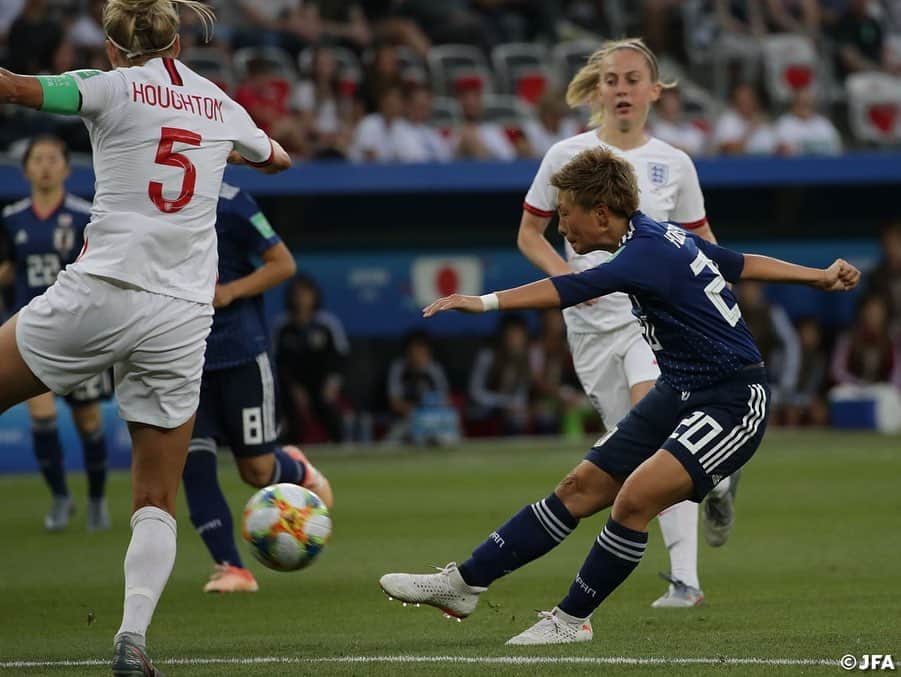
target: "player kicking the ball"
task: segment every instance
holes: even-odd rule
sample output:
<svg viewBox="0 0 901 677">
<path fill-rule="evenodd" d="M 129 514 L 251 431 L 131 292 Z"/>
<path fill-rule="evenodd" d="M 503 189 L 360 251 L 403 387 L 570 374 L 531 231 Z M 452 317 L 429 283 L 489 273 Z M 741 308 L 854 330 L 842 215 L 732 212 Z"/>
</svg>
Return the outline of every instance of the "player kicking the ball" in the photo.
<svg viewBox="0 0 901 677">
<path fill-rule="evenodd" d="M 740 254 L 707 242 L 675 226 L 658 223 L 637 211 L 638 193 L 634 172 L 629 163 L 602 148 L 582 152 L 550 178 L 558 191 L 559 231 L 579 255 L 599 248 L 613 253 L 607 262 L 579 273 L 561 275 L 483 297 L 455 295 L 437 300 L 422 311 L 425 317 L 453 309 L 466 312 L 567 307 L 620 290 L 631 295 L 634 312 L 646 327 L 662 371 L 654 387 L 613 430 L 604 436 L 546 498 L 523 508 L 474 550 L 472 556 L 458 567 L 452 562 L 435 575 L 387 574 L 379 582 L 388 595 L 407 602 L 430 604 L 462 619 L 475 611 L 479 596 L 494 581 L 549 552 L 574 530 L 580 520 L 612 505 L 608 519 L 566 595 L 549 611 L 541 611 L 537 623 L 507 642 L 514 645 L 542 645 L 588 641 L 593 637 L 590 615 L 636 568 L 646 549 L 648 524 L 660 511 L 682 500 L 701 501 L 719 481 L 741 468 L 757 450 L 767 425 L 769 390 L 761 355 L 726 284 L 744 279 L 805 284 L 827 291 L 849 290 L 855 287 L 861 273 L 841 259 L 826 269 L 809 268 L 758 255 Z"/>
<path fill-rule="evenodd" d="M 184 486 L 191 519 L 217 566 L 204 592 L 255 592 L 259 587 L 250 570 L 244 568 L 235 543 L 231 512 L 217 479 L 217 442 L 230 446 L 242 479 L 257 488 L 280 482 L 292 482 L 314 491 L 330 509 L 334 500 L 329 482 L 295 446 L 280 446 L 276 440 L 275 384 L 267 353 L 271 341 L 264 313 L 262 293 L 291 277 L 296 269 L 294 259 L 251 196 L 236 187 L 223 183 L 218 203 L 216 228 L 218 245 L 219 276 L 214 299 L 215 316 L 207 344 L 199 407 L 184 472 Z M 257 257 L 263 262 L 258 268 L 255 262 Z"/>
<path fill-rule="evenodd" d="M 56 282 L 0 328 L 0 412 L 48 390 L 64 395 L 86 379 L 113 367 L 121 417 L 127 421 L 132 442 L 132 536 L 125 558 L 124 618 L 114 641 L 112 674 L 122 676 L 161 676 L 145 654 L 146 632 L 174 564 L 176 549 L 175 499 L 198 407 L 205 343 L 211 326 L 216 273 L 215 213 L 226 161 L 248 162 L 271 174 L 291 166 L 289 155 L 255 126 L 248 113 L 213 84 L 179 62 L 179 8 L 194 9 L 209 30 L 214 17 L 208 6 L 194 0 L 109 0 L 102 11 L 107 54 L 114 71 L 79 71 L 56 76 L 22 76 L 0 69 L 0 103 L 14 103 L 58 114 L 80 115 L 91 134 L 96 189 L 82 255 L 58 275 Z"/>
</svg>

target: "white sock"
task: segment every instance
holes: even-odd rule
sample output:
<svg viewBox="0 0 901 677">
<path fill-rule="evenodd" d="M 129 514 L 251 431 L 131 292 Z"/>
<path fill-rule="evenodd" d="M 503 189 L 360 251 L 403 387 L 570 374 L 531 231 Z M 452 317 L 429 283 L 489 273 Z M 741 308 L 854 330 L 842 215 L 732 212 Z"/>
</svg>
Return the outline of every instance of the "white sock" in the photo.
<svg viewBox="0 0 901 677">
<path fill-rule="evenodd" d="M 664 542 L 669 553 L 670 561 L 671 576 L 692 587 L 700 589 L 697 567 L 698 535 L 698 504 L 687 500 L 672 506 L 659 514 L 658 518 Z"/>
<path fill-rule="evenodd" d="M 731 477 L 727 477 L 722 479 L 718 484 L 714 486 L 710 493 L 718 498 L 722 497 L 729 491 L 731 484 Z"/>
<path fill-rule="evenodd" d="M 117 635 L 126 632 L 144 638 L 153 615 L 157 603 L 173 568 L 176 554 L 176 521 L 170 514 L 156 507 L 147 506 L 136 511 L 131 518 L 132 536 L 126 555 L 124 564 L 125 578 L 125 594 L 123 620 Z"/>
</svg>

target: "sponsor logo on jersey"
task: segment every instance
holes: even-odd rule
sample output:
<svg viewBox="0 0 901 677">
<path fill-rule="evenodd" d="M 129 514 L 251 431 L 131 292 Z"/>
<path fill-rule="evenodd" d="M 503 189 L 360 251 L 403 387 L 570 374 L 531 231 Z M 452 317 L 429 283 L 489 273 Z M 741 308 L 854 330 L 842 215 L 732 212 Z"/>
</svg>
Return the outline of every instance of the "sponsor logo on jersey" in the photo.
<svg viewBox="0 0 901 677">
<path fill-rule="evenodd" d="M 648 178 L 652 184 L 660 186 L 665 185 L 669 179 L 669 165 L 657 162 L 650 162 L 648 165 Z"/>
</svg>

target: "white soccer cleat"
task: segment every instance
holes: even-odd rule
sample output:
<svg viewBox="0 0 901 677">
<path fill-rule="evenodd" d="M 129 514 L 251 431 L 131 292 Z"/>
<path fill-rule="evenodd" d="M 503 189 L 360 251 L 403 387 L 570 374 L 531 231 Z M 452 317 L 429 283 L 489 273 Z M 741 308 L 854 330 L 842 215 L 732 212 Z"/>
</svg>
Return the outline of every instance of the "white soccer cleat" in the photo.
<svg viewBox="0 0 901 677">
<path fill-rule="evenodd" d="M 701 511 L 701 521 L 702 529 L 706 542 L 712 547 L 719 547 L 725 544 L 729 537 L 733 528 L 735 520 L 735 511 L 734 504 L 738 485 L 742 470 L 737 470 L 729 479 L 729 488 L 721 494 L 711 492 L 703 503 Z"/>
<path fill-rule="evenodd" d="M 379 582 L 382 589 L 390 597 L 410 604 L 425 604 L 438 608 L 448 615 L 460 619 L 468 617 L 476 608 L 479 595 L 488 588 L 467 585 L 459 573 L 456 563 L 452 562 L 442 568 L 436 567 L 438 573 L 421 575 L 401 573 L 393 573 L 382 576 Z"/>
<path fill-rule="evenodd" d="M 593 633 L 590 618 L 580 619 L 569 616 L 556 607 L 551 611 L 538 611 L 539 621 L 528 629 L 507 641 L 505 645 L 544 645 L 573 643 L 589 641 L 593 638 Z"/>
<path fill-rule="evenodd" d="M 666 593 L 660 597 L 651 604 L 651 608 L 689 608 L 700 606 L 704 601 L 704 594 L 700 589 L 686 584 L 680 580 L 676 579 L 669 575 L 662 573 L 659 575 L 670 583 L 669 587 Z"/>
</svg>

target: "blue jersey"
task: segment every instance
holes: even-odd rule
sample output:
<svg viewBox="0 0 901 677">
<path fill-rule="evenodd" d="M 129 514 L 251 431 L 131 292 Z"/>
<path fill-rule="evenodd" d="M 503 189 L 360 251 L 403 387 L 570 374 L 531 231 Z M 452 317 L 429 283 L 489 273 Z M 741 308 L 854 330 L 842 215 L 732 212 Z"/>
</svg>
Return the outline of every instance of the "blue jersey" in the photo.
<svg viewBox="0 0 901 677">
<path fill-rule="evenodd" d="M 743 255 L 702 240 L 677 226 L 659 223 L 637 211 L 632 217 L 621 247 L 607 262 L 584 272 L 551 278 L 561 298 L 562 307 L 568 307 L 614 291 L 623 291 L 631 296 L 634 313 L 642 323 L 646 337 L 657 357 L 663 380 L 679 391 L 692 391 L 704 388 L 724 379 L 745 367 L 762 362 L 761 355 L 742 317 L 735 298 L 725 282 L 738 282 L 744 265 Z"/>
<path fill-rule="evenodd" d="M 78 257 L 84 244 L 84 230 L 90 219 L 91 203 L 72 195 L 66 195 L 59 205 L 47 215 L 41 216 L 35 210 L 30 197 L 7 206 L 3 209 L 0 239 L 5 241 L 5 247 L 0 246 L 0 258 L 13 261 L 15 269 L 15 276 L 12 311 L 16 312 L 54 283 L 59 272 Z"/>
<path fill-rule="evenodd" d="M 253 198 L 239 188 L 223 183 L 218 203 L 216 227 L 218 243 L 218 284 L 224 284 L 248 275 L 256 270 L 258 257 L 271 247 L 281 242 Z M 225 369 L 255 360 L 259 354 L 267 352 L 270 346 L 269 330 L 265 319 L 262 294 L 255 297 L 234 300 L 228 307 L 216 309 L 212 329 L 207 341 L 205 370 Z"/>
</svg>

